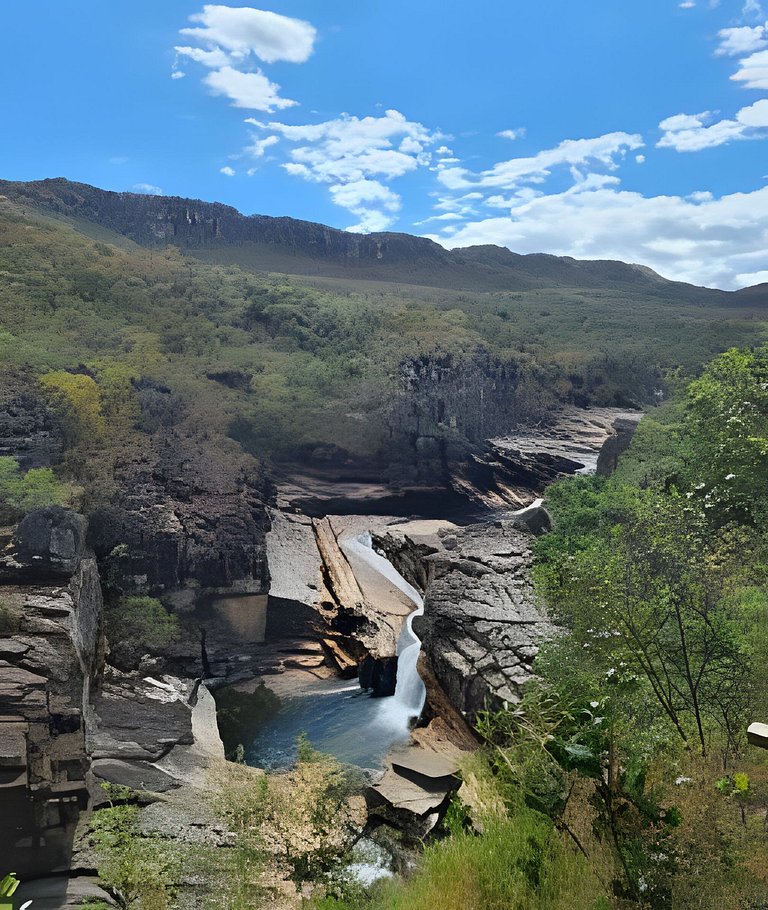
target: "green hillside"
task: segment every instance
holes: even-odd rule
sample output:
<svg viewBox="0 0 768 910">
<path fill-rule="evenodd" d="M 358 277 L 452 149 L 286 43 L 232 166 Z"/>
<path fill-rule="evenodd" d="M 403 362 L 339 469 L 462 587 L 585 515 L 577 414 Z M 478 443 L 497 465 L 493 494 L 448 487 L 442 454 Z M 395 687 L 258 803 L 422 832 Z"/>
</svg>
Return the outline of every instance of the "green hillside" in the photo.
<svg viewBox="0 0 768 910">
<path fill-rule="evenodd" d="M 220 438 L 234 437 L 254 454 L 282 462 L 311 461 L 322 446 L 359 465 L 388 465 L 400 441 L 390 431 L 392 404 L 408 399 L 401 365 L 409 361 L 457 366 L 479 356 L 514 371 L 518 416 L 539 418 L 556 403 L 644 405 L 674 377 L 695 374 L 703 363 L 727 346 L 752 344 L 766 336 L 762 296 L 717 295 L 701 290 L 701 301 L 664 298 L 657 281 L 648 289 L 553 287 L 521 291 L 469 291 L 339 277 L 313 278 L 252 271 L 193 259 L 172 246 L 148 250 L 105 227 L 68 216 L 44 214 L 5 200 L 0 203 L 0 346 L 5 386 L 44 379 L 41 387 L 73 426 L 88 420 L 88 406 L 98 412 L 103 437 L 120 446 L 168 424 Z M 156 385 L 171 393 L 176 405 L 164 414 L 154 414 L 148 402 Z M 70 428 L 71 437 L 88 433 Z M 93 399 L 84 403 L 87 386 Z"/>
</svg>

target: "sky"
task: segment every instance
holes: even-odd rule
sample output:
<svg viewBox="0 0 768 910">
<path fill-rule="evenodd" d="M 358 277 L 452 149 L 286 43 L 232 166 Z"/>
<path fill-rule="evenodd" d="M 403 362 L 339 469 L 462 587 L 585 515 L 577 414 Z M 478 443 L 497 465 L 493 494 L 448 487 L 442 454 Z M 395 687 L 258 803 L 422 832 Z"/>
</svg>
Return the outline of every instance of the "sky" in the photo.
<svg viewBox="0 0 768 910">
<path fill-rule="evenodd" d="M 169 0 L 30 0 L 3 4 L 3 49 L 0 60 L 0 177 L 19 181 L 61 176 L 113 190 L 173 195 L 225 202 L 248 214 L 288 215 L 359 232 L 393 230 L 427 236 L 448 247 L 499 244 L 521 253 L 543 252 L 592 259 L 616 259 L 648 265 L 668 278 L 729 289 L 768 281 L 768 2 L 764 0 L 585 0 L 474 0 L 281 0 L 249 6 Z"/>
</svg>

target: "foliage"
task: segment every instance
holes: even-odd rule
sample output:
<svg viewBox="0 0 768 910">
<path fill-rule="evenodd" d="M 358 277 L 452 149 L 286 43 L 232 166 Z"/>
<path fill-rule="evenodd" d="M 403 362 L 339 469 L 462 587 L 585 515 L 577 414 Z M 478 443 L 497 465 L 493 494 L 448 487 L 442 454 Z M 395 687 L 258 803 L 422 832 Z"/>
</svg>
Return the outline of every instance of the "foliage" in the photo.
<svg viewBox="0 0 768 910">
<path fill-rule="evenodd" d="M 35 468 L 22 473 L 15 458 L 7 456 L 0 456 L 0 510 L 6 517 L 17 518 L 29 511 L 49 505 L 64 505 L 69 503 L 73 493 L 72 488 L 58 481 L 53 471 L 49 468 Z"/>
<path fill-rule="evenodd" d="M 169 910 L 181 861 L 170 844 L 158 837 L 145 837 L 139 833 L 136 824 L 139 810 L 135 805 L 121 804 L 100 810 L 93 815 L 90 836 L 99 858 L 98 875 L 120 907 L 129 910 L 136 908 L 143 910 Z"/>
<path fill-rule="evenodd" d="M 100 390 L 98 385 L 92 376 L 80 373 L 73 373 L 63 370 L 59 370 L 43 375 L 40 380 L 42 387 L 50 392 L 54 403 L 61 413 L 63 423 L 71 443 L 95 444 L 99 442 L 106 432 L 107 427 L 104 417 Z"/>
<path fill-rule="evenodd" d="M 299 886 L 302 881 L 321 879 L 336 870 L 339 864 L 361 832 L 366 813 L 361 798 L 354 796 L 362 787 L 361 775 L 357 770 L 343 766 L 333 757 L 315 750 L 303 735 L 299 740 L 299 756 L 294 769 L 288 774 L 270 776 L 264 824 L 273 842 L 278 845 L 279 854 L 290 870 L 290 877 Z"/>
<path fill-rule="evenodd" d="M 436 288 L 349 279 L 314 279 L 255 273 L 192 259 L 171 248 L 162 251 L 141 249 L 104 230 L 95 242 L 63 222 L 24 213 L 5 202 L 0 213 L 0 353 L 5 369 L 33 368 L 62 416 L 68 443 L 86 450 L 80 461 L 69 459 L 66 466 L 77 479 L 99 469 L 108 474 L 113 459 L 129 445 L 140 446 L 141 435 L 172 424 L 183 430 L 223 435 L 229 432 L 254 454 L 292 460 L 329 443 L 362 458 L 389 458 L 386 413 L 399 389 L 398 366 L 404 359 L 430 354 L 452 354 L 461 362 L 484 350 L 519 369 L 518 395 L 526 416 L 537 415 L 555 399 L 581 405 L 643 403 L 672 382 L 677 367 L 689 375 L 725 344 L 754 343 L 762 331 L 760 312 L 754 308 L 679 298 L 673 308 L 657 290 L 547 288 L 521 292 Z M 99 447 L 98 465 L 91 449 Z"/>
<path fill-rule="evenodd" d="M 10 898 L 16 891 L 20 883 L 15 874 L 16 873 L 9 873 L 0 880 L 0 897 L 5 898 Z"/>
<path fill-rule="evenodd" d="M 135 666 L 137 659 L 146 653 L 162 654 L 180 635 L 180 625 L 177 617 L 168 611 L 158 599 L 144 596 L 128 596 L 120 598 L 105 608 L 105 630 L 114 661 L 120 666 Z"/>
<path fill-rule="evenodd" d="M 537 660 L 539 680 L 515 709 L 480 717 L 480 726 L 505 793 L 523 793 L 527 802 L 543 811 L 591 858 L 609 852 L 613 892 L 623 901 L 650 907 L 743 907 L 766 885 L 746 868 L 759 843 L 768 794 L 756 780 L 764 780 L 765 765 L 743 764 L 744 730 L 748 721 L 768 709 L 764 668 L 768 654 L 764 501 L 765 495 L 765 351 L 730 351 L 716 359 L 682 396 L 649 422 L 642 421 L 636 438 L 611 479 L 577 478 L 554 485 L 547 494 L 556 529 L 536 543 L 535 585 L 563 631 L 543 647 Z M 574 826 L 573 807 L 582 804 L 594 810 L 589 826 Z M 742 767 L 723 777 L 722 769 L 736 760 Z M 703 794 L 719 792 L 730 799 L 719 801 Z"/>
</svg>

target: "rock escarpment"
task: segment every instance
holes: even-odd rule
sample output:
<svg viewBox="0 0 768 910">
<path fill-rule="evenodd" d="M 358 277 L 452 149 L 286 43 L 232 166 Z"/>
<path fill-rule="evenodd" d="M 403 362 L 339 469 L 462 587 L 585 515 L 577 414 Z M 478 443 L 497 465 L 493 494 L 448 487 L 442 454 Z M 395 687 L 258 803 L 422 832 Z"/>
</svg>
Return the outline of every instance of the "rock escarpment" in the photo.
<svg viewBox="0 0 768 910">
<path fill-rule="evenodd" d="M 579 473 L 608 473 L 615 468 L 616 459 L 628 447 L 643 412 L 612 408 L 564 408 L 538 425 L 523 425 L 514 433 L 489 440 L 484 452 L 472 454 L 454 474 L 452 480 L 454 488 L 462 492 L 471 500 L 492 509 L 506 509 L 526 506 L 543 493 L 549 484 L 563 477 Z"/>
<path fill-rule="evenodd" d="M 480 709 L 518 702 L 524 686 L 533 676 L 532 666 L 541 640 L 553 633 L 553 628 L 535 603 L 530 578 L 532 535 L 515 528 L 513 519 L 502 519 L 461 529 L 439 529 L 424 560 L 429 575 L 424 616 L 416 621 L 415 630 L 422 640 L 423 677 L 439 686 L 439 692 L 428 684 L 427 715 L 445 714 L 441 702 L 445 697 L 470 723 Z M 398 551 L 397 534 L 390 535 L 390 550 Z M 407 540 L 399 549 L 410 549 Z"/>
<path fill-rule="evenodd" d="M 100 558 L 113 556 L 117 575 L 125 589 L 156 593 L 177 589 L 189 584 L 208 589 L 257 593 L 266 592 L 268 575 L 264 537 L 270 525 L 266 507 L 272 495 L 272 487 L 261 464 L 250 458 L 171 431 L 154 435 L 141 453 L 130 454 L 117 463 L 114 474 L 114 504 L 98 508 L 91 518 L 91 538 Z"/>
<path fill-rule="evenodd" d="M 102 671 L 105 647 L 102 631 L 102 597 L 95 555 L 86 545 L 87 523 L 83 517 L 56 506 L 29 513 L 6 541 L 0 560 L 0 702 L 0 803 L 12 802 L 16 827 L 1 829 L 2 854 L 14 869 L 47 871 L 67 865 L 78 804 L 86 800 L 88 768 L 87 735 L 90 718 L 90 694 Z M 44 849 L 35 852 L 29 831 L 44 832 Z"/>
</svg>

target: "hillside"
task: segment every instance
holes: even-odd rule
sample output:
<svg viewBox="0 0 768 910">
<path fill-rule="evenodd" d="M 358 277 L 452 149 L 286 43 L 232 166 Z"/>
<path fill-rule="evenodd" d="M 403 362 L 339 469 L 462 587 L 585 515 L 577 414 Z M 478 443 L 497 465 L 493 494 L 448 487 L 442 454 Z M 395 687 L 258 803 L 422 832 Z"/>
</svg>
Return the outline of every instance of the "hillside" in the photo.
<svg viewBox="0 0 768 910">
<path fill-rule="evenodd" d="M 668 282 L 646 269 L 609 262 L 585 263 L 548 256 L 518 256 L 497 248 L 479 247 L 450 253 L 427 240 L 403 235 L 354 235 L 291 219 L 247 218 L 222 205 L 107 192 L 54 179 L 34 184 L 0 184 L 0 343 L 4 395 L 40 394 L 38 383 L 89 388 L 90 402 L 109 430 L 69 472 L 88 488 L 105 464 L 104 445 L 117 457 L 125 446 L 142 448 L 145 437 L 170 429 L 231 447 L 233 439 L 249 453 L 286 467 L 298 465 L 358 479 L 382 479 L 398 487 L 446 482 L 454 467 L 491 436 L 507 433 L 522 422 L 540 422 L 561 405 L 648 406 L 726 347 L 758 343 L 765 335 L 765 289 L 728 294 Z M 328 274 L 288 275 L 288 261 L 294 273 L 310 266 Z M 269 271 L 255 267 L 254 250 L 268 262 Z M 392 281 L 376 281 L 377 269 L 390 272 Z M 482 289 L 504 278 L 504 290 Z M 450 275 L 474 285 L 469 291 Z"/>
<path fill-rule="evenodd" d="M 25 183 L 0 181 L 0 193 L 15 203 L 61 217 L 93 223 L 151 248 L 171 244 L 200 259 L 250 269 L 312 276 L 363 279 L 477 291 L 527 291 L 537 289 L 571 287 L 624 291 L 654 298 L 724 303 L 729 294 L 666 280 L 648 268 L 615 261 L 585 261 L 543 254 L 519 255 L 502 247 L 487 245 L 449 251 L 428 239 L 400 233 L 357 234 L 287 217 L 245 216 L 227 205 L 183 198 L 110 192 L 59 178 Z M 768 303 L 768 295 L 763 288 L 757 302 Z"/>
</svg>

